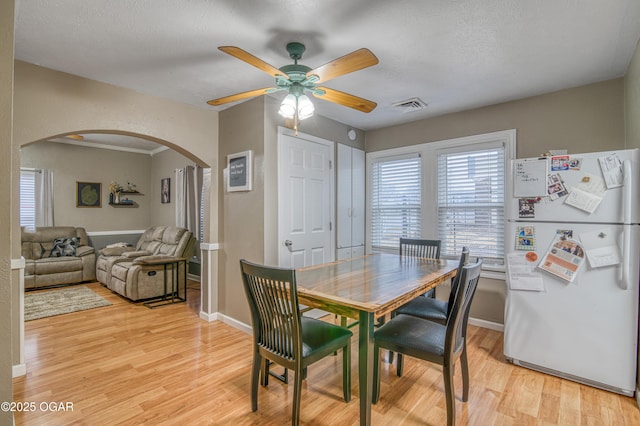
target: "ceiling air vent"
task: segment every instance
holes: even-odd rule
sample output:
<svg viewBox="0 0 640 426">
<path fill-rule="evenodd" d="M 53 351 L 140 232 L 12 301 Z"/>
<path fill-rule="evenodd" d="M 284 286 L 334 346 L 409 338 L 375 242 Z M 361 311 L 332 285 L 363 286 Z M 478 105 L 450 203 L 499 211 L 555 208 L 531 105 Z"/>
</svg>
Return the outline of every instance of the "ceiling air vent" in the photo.
<svg viewBox="0 0 640 426">
<path fill-rule="evenodd" d="M 421 110 L 427 107 L 427 104 L 419 98 L 413 98 L 395 103 L 391 105 L 403 113 L 413 112 Z"/>
</svg>

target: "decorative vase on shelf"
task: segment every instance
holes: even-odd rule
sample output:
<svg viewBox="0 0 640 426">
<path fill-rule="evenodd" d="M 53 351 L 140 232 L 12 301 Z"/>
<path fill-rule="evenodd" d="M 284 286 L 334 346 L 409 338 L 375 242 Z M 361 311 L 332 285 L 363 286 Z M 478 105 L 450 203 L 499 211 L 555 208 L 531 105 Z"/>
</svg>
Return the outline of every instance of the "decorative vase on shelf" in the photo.
<svg viewBox="0 0 640 426">
<path fill-rule="evenodd" d="M 113 204 L 114 202 L 114 193 L 110 192 L 109 195 L 109 204 Z"/>
<path fill-rule="evenodd" d="M 113 203 L 115 204 L 119 204 L 120 202 L 120 197 L 121 193 L 120 192 L 116 192 L 114 196 L 114 200 Z"/>
</svg>

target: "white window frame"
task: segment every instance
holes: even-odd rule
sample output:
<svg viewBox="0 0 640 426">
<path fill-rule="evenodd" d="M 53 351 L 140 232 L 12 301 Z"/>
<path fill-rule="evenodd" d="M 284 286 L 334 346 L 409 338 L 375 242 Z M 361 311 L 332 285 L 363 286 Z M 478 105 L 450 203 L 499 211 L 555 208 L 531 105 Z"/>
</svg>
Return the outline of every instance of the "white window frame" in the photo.
<svg viewBox="0 0 640 426">
<path fill-rule="evenodd" d="M 511 160 L 516 158 L 516 129 L 500 131 L 432 142 L 367 153 L 367 192 L 366 247 L 367 253 L 371 253 L 371 166 L 373 162 L 385 158 L 398 157 L 404 155 L 420 155 L 422 159 L 422 215 L 421 220 L 422 238 L 429 239 L 437 239 L 437 222 L 438 218 L 436 198 L 437 192 L 437 156 L 438 152 L 455 150 L 463 152 L 467 150 L 473 150 L 480 146 L 495 143 L 502 143 L 504 147 L 505 175 L 505 218 L 509 217 L 509 210 L 510 204 L 508 200 L 512 193 L 512 184 L 509 173 Z M 492 265 L 484 263 L 482 277 L 505 280 L 505 264 L 496 264 Z M 509 243 L 505 242 L 505 249 Z"/>
<path fill-rule="evenodd" d="M 36 214 L 37 216 L 36 196 L 36 192 L 37 178 L 36 174 L 41 172 L 39 170 L 31 168 L 21 168 L 20 171 L 20 216 L 20 227 L 26 227 L 30 229 L 35 229 L 37 221 Z M 29 196 L 33 198 L 30 200 L 33 207 L 32 211 L 29 212 L 33 219 L 33 223 L 24 223 L 24 206 L 23 204 L 26 190 L 22 187 L 25 182 L 23 176 L 27 174 L 31 175 L 33 184 L 33 186 L 29 188 Z"/>
<path fill-rule="evenodd" d="M 373 226 L 373 176 L 374 164 L 384 162 L 420 159 L 420 172 L 422 176 L 424 172 L 423 169 L 424 165 L 419 153 L 413 152 L 411 153 L 405 153 L 397 155 L 385 156 L 373 156 L 369 158 L 372 160 L 367 163 L 367 170 L 369 171 L 367 174 L 367 198 L 368 202 L 367 207 L 367 248 L 368 252 L 372 252 L 374 249 L 372 244 L 373 238 L 372 232 Z M 424 197 L 424 191 L 422 187 L 425 179 L 421 178 L 420 205 L 420 220 L 419 224 L 420 228 L 420 232 L 422 232 L 421 226 L 423 221 L 422 216 L 422 212 L 424 204 L 423 195 Z M 374 250 L 384 252 L 398 252 L 398 249 L 391 249 L 382 247 L 378 247 Z"/>
</svg>

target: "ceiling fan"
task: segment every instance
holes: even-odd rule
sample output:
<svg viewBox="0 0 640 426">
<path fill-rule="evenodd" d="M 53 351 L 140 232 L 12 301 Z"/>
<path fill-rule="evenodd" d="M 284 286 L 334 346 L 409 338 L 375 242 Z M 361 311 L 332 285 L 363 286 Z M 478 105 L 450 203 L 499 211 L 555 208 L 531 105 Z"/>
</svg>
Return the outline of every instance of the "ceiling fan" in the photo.
<svg viewBox="0 0 640 426">
<path fill-rule="evenodd" d="M 218 106 L 223 104 L 279 91 L 288 91 L 288 95 L 284 99 L 279 113 L 288 118 L 295 118 L 296 122 L 294 126 L 297 130 L 297 121 L 313 115 L 313 105 L 304 93 L 310 93 L 316 97 L 367 113 L 371 112 L 377 106 L 375 102 L 343 92 L 325 87 L 319 87 L 318 84 L 343 75 L 375 65 L 379 62 L 376 56 L 368 49 L 362 48 L 327 63 L 314 69 L 298 63 L 305 50 L 304 44 L 297 42 L 291 42 L 286 45 L 286 49 L 294 63 L 278 69 L 240 48 L 232 46 L 220 46 L 219 50 L 258 68 L 275 78 L 275 87 L 270 87 L 252 90 L 208 101 L 211 106 Z"/>
</svg>

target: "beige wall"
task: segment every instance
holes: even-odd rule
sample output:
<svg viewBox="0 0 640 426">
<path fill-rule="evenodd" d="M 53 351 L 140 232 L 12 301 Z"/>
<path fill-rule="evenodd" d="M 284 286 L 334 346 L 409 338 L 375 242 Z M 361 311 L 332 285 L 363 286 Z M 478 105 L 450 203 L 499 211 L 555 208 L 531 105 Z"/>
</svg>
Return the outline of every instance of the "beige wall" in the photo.
<svg viewBox="0 0 640 426">
<path fill-rule="evenodd" d="M 16 60 L 15 68 L 14 144 L 22 145 L 60 135 L 90 131 L 105 133 L 118 133 L 141 137 L 166 145 L 203 167 L 217 167 L 218 153 L 218 114 L 204 106 L 200 108 L 142 94 L 129 90 L 40 67 Z M 208 228 L 206 238 L 213 243 L 217 241 L 217 207 L 210 220 L 216 224 Z M 217 180 L 212 185 L 211 196 L 217 200 Z"/>
<path fill-rule="evenodd" d="M 254 169 L 253 191 L 239 192 L 228 193 L 222 187 L 220 195 L 220 238 L 222 243 L 219 280 L 221 284 L 220 301 L 220 310 L 224 315 L 248 325 L 250 324 L 249 310 L 242 286 L 239 265 L 240 258 L 266 264 L 277 265 L 278 238 L 277 233 L 278 196 L 277 191 L 277 151 L 278 127 L 287 124 L 278 113 L 279 100 L 267 96 L 257 98 L 220 112 L 220 177 L 226 165 L 226 155 L 253 149 Z M 364 133 L 357 128 L 358 139 L 354 142 L 348 141 L 347 132 L 351 127 L 317 115 L 302 122 L 299 127 L 300 133 L 306 134 L 363 148 Z"/>
<path fill-rule="evenodd" d="M 448 139 L 509 129 L 517 128 L 517 158 L 534 157 L 550 149 L 568 149 L 570 153 L 588 152 L 625 148 L 624 127 L 624 79 L 616 79 L 590 85 L 496 105 L 461 112 L 368 132 L 365 136 L 365 144 L 367 152 Z M 506 293 L 504 280 L 482 278 L 470 312 L 473 318 L 500 324 L 504 323 L 503 315 Z M 447 291 L 440 291 L 437 298 L 447 298 Z"/>
<path fill-rule="evenodd" d="M 626 148 L 640 148 L 640 41 L 639 41 L 625 77 L 625 126 Z"/>
<path fill-rule="evenodd" d="M 220 181 L 222 185 L 220 193 L 220 238 L 222 243 L 219 258 L 220 310 L 223 314 L 250 325 L 250 319 L 240 275 L 239 260 L 243 258 L 261 264 L 264 260 L 264 126 L 263 122 L 264 112 L 264 101 L 261 97 L 240 104 L 220 112 L 220 130 L 219 139 L 220 161 Z M 253 150 L 253 190 L 246 192 L 226 192 L 226 180 L 222 180 L 222 170 L 227 167 L 226 162 L 227 155 L 249 150 Z"/>
<path fill-rule="evenodd" d="M 89 232 L 125 230 L 145 230 L 150 224 L 151 205 L 150 190 L 151 156 L 145 154 L 84 147 L 53 142 L 42 141 L 22 147 L 21 152 L 21 167 L 42 168 L 52 170 L 54 177 L 54 223 L 58 226 L 82 226 Z M 142 195 L 129 198 L 139 204 L 139 208 L 115 208 L 109 205 L 109 185 L 113 180 L 124 186 L 128 182 L 134 182 Z M 101 183 L 101 208 L 76 208 L 76 181 Z M 98 158 L 100 162 L 100 168 L 94 165 Z"/>
<path fill-rule="evenodd" d="M 517 129 L 517 158 L 534 157 L 550 149 L 568 149 L 570 153 L 595 152 L 600 150 L 624 148 L 624 82 L 621 78 L 529 98 L 442 116 L 378 130 L 367 132 L 365 145 L 367 152 L 402 146 L 442 140 L 509 129 Z"/>
<path fill-rule="evenodd" d="M 150 224 L 167 225 L 175 226 L 175 203 L 176 187 L 175 170 L 195 163 L 174 150 L 165 150 L 156 154 L 151 157 L 151 170 L 149 195 L 150 217 Z M 171 178 L 170 199 L 170 203 L 161 204 L 161 178 Z"/>
<path fill-rule="evenodd" d="M 17 151 L 12 145 L 12 110 L 13 88 L 13 55 L 14 1 L 0 1 L 0 187 L 5 189 L 0 196 L 0 343 L 0 401 L 13 401 L 12 373 L 13 365 L 13 348 L 16 344 L 18 335 L 16 321 L 13 314 L 16 310 L 17 300 L 15 296 L 18 292 L 12 290 L 18 284 L 17 273 L 13 272 L 11 266 L 13 239 L 12 211 L 17 210 L 16 199 L 17 184 L 12 178 L 12 170 L 18 168 Z M 0 409 L 0 424 L 9 425 L 13 423 L 13 414 Z"/>
<path fill-rule="evenodd" d="M 23 146 L 20 151 L 21 167 L 40 168 L 52 170 L 54 174 L 54 212 L 55 224 L 61 226 L 66 225 L 83 226 L 88 232 L 105 231 L 143 230 L 152 225 L 175 225 L 175 169 L 194 164 L 194 162 L 173 150 L 167 149 L 153 155 L 116 150 L 89 147 L 46 141 L 42 141 Z M 75 181 L 98 182 L 102 184 L 102 208 L 77 208 L 75 202 Z M 136 202 L 139 207 L 135 208 L 120 207 L 115 208 L 108 205 L 109 195 L 109 185 L 113 180 L 124 186 L 128 182 L 135 183 L 140 195 L 124 195 Z M 171 177 L 171 202 L 166 204 L 160 202 L 160 180 L 166 177 Z M 96 157 L 100 159 L 101 167 L 95 168 Z"/>
</svg>

